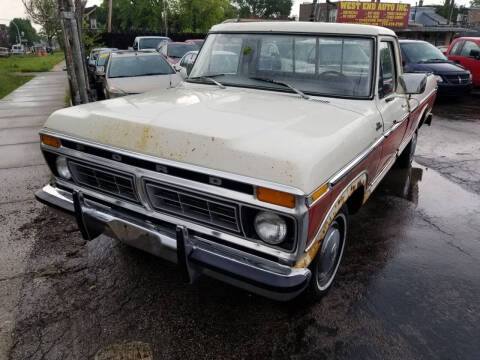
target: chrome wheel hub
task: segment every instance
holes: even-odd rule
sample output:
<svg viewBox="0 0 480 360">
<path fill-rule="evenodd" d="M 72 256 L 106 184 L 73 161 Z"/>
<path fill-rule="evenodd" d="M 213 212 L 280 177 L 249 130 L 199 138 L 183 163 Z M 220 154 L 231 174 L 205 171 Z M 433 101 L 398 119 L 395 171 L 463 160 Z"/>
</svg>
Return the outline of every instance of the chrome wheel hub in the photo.
<svg viewBox="0 0 480 360">
<path fill-rule="evenodd" d="M 329 284 L 334 276 L 339 255 L 342 245 L 342 234 L 336 222 L 334 222 L 330 227 L 324 239 L 320 252 L 320 258 L 317 276 L 318 285 L 320 289 L 326 288 Z"/>
</svg>

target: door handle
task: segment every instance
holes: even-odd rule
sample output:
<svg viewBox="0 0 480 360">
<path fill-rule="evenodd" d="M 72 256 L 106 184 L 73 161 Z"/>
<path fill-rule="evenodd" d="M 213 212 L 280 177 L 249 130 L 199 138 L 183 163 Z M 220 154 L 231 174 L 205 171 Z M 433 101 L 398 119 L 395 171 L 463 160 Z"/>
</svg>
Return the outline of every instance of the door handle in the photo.
<svg viewBox="0 0 480 360">
<path fill-rule="evenodd" d="M 393 101 L 395 98 L 393 95 L 392 97 L 387 98 L 386 97 L 385 102 L 388 102 L 386 103 Z"/>
<path fill-rule="evenodd" d="M 380 130 L 382 128 L 382 124 L 379 122 L 377 122 L 376 125 L 376 131 Z"/>
</svg>

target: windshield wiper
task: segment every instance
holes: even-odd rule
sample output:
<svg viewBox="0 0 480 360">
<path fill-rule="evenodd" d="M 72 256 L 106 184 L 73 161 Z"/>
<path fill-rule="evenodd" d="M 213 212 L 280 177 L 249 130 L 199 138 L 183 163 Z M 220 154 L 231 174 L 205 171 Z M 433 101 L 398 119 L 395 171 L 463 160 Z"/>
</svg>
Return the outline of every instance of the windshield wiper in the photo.
<svg viewBox="0 0 480 360">
<path fill-rule="evenodd" d="M 214 74 L 206 76 L 201 76 L 188 78 L 193 80 L 200 79 L 208 80 L 223 89 L 227 88 L 224 85 L 212 78 L 214 77 L 226 75 L 226 74 L 221 73 L 219 74 Z"/>
<path fill-rule="evenodd" d="M 285 82 L 279 81 L 272 79 L 257 77 L 251 77 L 249 79 L 271 83 L 281 85 L 285 87 L 287 87 L 302 97 L 302 98 L 307 100 L 311 98 L 310 97 L 301 91 L 290 84 Z"/>
</svg>

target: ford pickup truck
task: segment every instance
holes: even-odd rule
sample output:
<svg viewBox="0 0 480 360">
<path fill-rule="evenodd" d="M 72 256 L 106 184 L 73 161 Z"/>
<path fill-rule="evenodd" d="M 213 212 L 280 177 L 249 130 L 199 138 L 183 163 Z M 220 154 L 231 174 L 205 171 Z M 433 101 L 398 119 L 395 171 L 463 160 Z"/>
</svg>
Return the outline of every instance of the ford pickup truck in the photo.
<svg viewBox="0 0 480 360">
<path fill-rule="evenodd" d="M 91 240 L 105 233 L 125 243 L 178 264 L 179 274 L 189 283 L 204 274 L 273 299 L 289 300 L 304 292 L 315 299 L 325 295 L 331 287 L 342 259 L 349 232 L 348 218 L 362 206 L 395 162 L 402 166 L 410 166 L 414 152 L 419 128 L 431 122 L 431 112 L 437 88 L 434 76 L 419 73 L 403 74 L 400 48 L 395 33 L 385 28 L 361 25 L 290 22 L 222 23 L 212 27 L 187 80 L 176 87 L 58 110 L 49 117 L 40 133 L 41 149 L 53 175 L 51 182 L 35 194 L 39 201 L 74 215 L 84 238 Z"/>
</svg>

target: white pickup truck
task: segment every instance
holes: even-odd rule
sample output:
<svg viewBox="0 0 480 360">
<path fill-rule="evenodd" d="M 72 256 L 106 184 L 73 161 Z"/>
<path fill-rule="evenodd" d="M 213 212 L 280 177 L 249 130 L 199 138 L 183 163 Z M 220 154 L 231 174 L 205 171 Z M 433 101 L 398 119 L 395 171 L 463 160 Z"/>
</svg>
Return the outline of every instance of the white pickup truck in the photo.
<svg viewBox="0 0 480 360">
<path fill-rule="evenodd" d="M 105 232 L 130 245 L 178 263 L 179 270 L 190 283 L 202 273 L 274 299 L 288 300 L 307 290 L 311 297 L 321 297 L 330 289 L 343 255 L 349 227 L 348 217 L 359 209 L 395 162 L 409 167 L 414 151 L 419 127 L 431 121 L 431 111 L 436 94 L 436 82 L 433 76 L 422 74 L 403 74 L 400 50 L 395 33 L 385 28 L 359 25 L 290 22 L 222 23 L 212 28 L 187 80 L 177 87 L 63 109 L 52 114 L 41 131 L 41 148 L 55 179 L 35 194 L 41 202 L 74 214 L 84 237 L 90 240 Z"/>
</svg>

